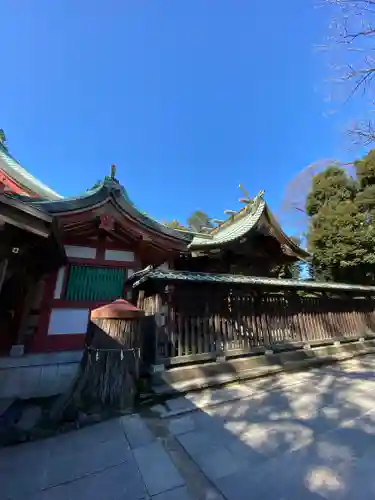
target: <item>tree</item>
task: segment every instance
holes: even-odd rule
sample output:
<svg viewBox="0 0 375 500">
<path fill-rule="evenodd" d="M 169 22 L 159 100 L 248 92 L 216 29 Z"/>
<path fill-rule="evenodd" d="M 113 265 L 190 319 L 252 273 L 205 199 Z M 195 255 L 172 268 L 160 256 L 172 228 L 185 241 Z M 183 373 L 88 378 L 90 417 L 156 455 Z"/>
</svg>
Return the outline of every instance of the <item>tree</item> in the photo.
<svg viewBox="0 0 375 500">
<path fill-rule="evenodd" d="M 329 6 L 333 13 L 328 42 L 326 48 L 329 48 L 334 60 L 333 69 L 337 76 L 336 81 L 345 87 L 345 101 L 360 92 L 368 98 L 365 107 L 368 113 L 359 119 L 350 132 L 355 138 L 368 145 L 375 141 L 375 131 L 373 118 L 374 106 L 373 95 L 374 91 L 375 61 L 374 51 L 375 47 L 375 0 L 322 0 L 325 4 Z"/>
<path fill-rule="evenodd" d="M 367 249 L 367 253 L 363 263 L 367 277 L 373 284 L 375 280 L 375 150 L 372 150 L 360 160 L 355 162 L 357 185 L 357 193 L 355 201 L 362 218 L 363 243 Z"/>
<path fill-rule="evenodd" d="M 188 229 L 180 223 L 177 219 L 173 219 L 175 220 L 168 222 L 163 221 L 162 223 L 166 226 L 173 229 L 186 230 Z"/>
<path fill-rule="evenodd" d="M 346 221 L 341 220 L 342 213 L 350 208 L 354 195 L 353 191 L 354 183 L 343 170 L 333 164 L 322 172 L 313 177 L 311 189 L 306 199 L 306 212 L 310 219 L 308 228 L 307 239 L 308 249 L 313 255 L 312 264 L 314 271 L 314 276 L 318 279 L 340 281 L 340 275 L 339 271 L 341 259 L 345 253 L 341 243 L 342 230 L 351 220 L 351 214 Z M 345 203 L 345 211 L 341 210 Z"/>
<path fill-rule="evenodd" d="M 360 160 L 354 163 L 356 170 L 356 176 L 358 184 L 358 190 L 356 198 L 356 202 L 362 212 L 366 212 L 368 216 L 368 222 L 369 224 L 374 222 L 375 210 L 375 150 L 371 150 L 367 155 Z"/>
<path fill-rule="evenodd" d="M 345 170 L 333 165 L 313 178 L 311 190 L 306 200 L 306 212 L 310 219 L 307 236 L 308 248 L 312 255 L 313 278 L 326 280 L 341 281 L 352 283 L 372 283 L 374 274 L 373 272 L 375 260 L 375 243 L 368 229 L 368 212 L 358 201 L 358 197 L 361 192 L 360 183 L 349 176 Z M 358 165 L 357 170 L 361 170 Z"/>
<path fill-rule="evenodd" d="M 318 174 L 326 171 L 328 167 L 334 165 L 343 169 L 351 176 L 356 173 L 352 163 L 340 164 L 335 159 L 321 159 L 310 164 L 304 168 L 287 184 L 281 205 L 280 211 L 278 215 L 282 225 L 291 228 L 294 234 L 298 234 L 301 242 L 304 242 L 306 230 L 309 220 L 306 210 L 306 199 L 311 189 L 313 178 Z"/>
<path fill-rule="evenodd" d="M 211 221 L 210 217 L 204 212 L 201 210 L 195 210 L 190 216 L 187 220 L 188 228 L 195 232 L 204 232 L 204 228 L 213 228 L 214 226 Z"/>
<path fill-rule="evenodd" d="M 323 207 L 325 205 L 333 201 L 346 200 L 354 199 L 355 191 L 355 184 L 353 179 L 349 177 L 343 169 L 337 165 L 331 165 L 321 173 L 313 177 L 311 189 L 307 196 L 306 203 L 306 212 L 309 217 L 316 215 Z"/>
</svg>

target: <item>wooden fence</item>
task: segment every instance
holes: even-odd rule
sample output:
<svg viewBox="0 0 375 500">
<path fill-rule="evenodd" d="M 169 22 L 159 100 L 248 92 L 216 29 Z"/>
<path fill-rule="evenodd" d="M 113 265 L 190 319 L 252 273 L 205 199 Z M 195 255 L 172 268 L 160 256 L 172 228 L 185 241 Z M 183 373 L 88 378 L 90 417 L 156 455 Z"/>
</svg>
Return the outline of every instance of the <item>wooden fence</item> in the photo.
<svg viewBox="0 0 375 500">
<path fill-rule="evenodd" d="M 157 294 L 142 298 L 142 305 L 149 314 L 164 313 L 165 318 L 164 323 L 157 331 L 156 354 L 159 361 L 170 364 L 208 359 L 220 356 L 233 356 L 271 349 L 276 350 L 292 348 L 307 344 L 316 345 L 332 342 L 336 340 L 353 340 L 375 334 L 375 302 L 372 297 L 356 296 L 345 293 L 328 296 L 324 294 L 310 296 L 296 292 L 282 291 L 273 292 L 269 291 L 245 292 L 241 290 L 220 293 L 216 290 L 209 293 L 197 290 L 196 293 L 176 293 L 163 298 L 163 294 Z"/>
</svg>

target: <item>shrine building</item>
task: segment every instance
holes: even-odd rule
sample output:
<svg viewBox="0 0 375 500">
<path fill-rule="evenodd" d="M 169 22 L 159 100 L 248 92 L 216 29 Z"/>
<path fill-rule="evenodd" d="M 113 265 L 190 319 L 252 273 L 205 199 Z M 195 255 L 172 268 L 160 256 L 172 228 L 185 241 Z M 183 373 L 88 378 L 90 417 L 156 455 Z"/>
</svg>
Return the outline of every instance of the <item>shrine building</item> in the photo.
<svg viewBox="0 0 375 500">
<path fill-rule="evenodd" d="M 226 217 L 222 220 L 212 220 L 214 227 L 206 228 L 198 233 L 170 228 L 141 212 L 131 201 L 125 188 L 117 179 L 115 166 L 111 170 L 111 175 L 81 196 L 67 198 L 59 195 L 36 179 L 16 161 L 0 142 L 0 355 L 21 356 L 28 353 L 48 353 L 82 350 L 91 310 L 122 297 L 132 301 L 132 289 L 125 282 L 133 273 L 151 265 L 167 269 L 262 276 L 274 276 L 280 266 L 307 258 L 308 254 L 283 232 L 260 192 L 253 200 L 248 196 L 242 198 L 243 208 L 237 211 L 226 210 Z"/>
</svg>

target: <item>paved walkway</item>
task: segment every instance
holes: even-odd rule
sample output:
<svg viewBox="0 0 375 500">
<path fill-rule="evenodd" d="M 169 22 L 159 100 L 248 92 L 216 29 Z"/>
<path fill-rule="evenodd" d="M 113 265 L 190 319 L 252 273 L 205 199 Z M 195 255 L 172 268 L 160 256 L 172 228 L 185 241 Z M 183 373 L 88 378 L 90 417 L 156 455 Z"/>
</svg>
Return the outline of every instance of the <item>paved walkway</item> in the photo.
<svg viewBox="0 0 375 500">
<path fill-rule="evenodd" d="M 143 499 L 170 500 L 337 500 L 367 500 L 375 497 L 375 357 L 364 357 L 342 364 L 298 374 L 285 374 L 223 389 L 207 391 L 169 402 L 169 412 L 182 414 L 171 418 L 161 418 L 151 412 L 142 419 L 137 415 L 125 417 L 50 439 L 0 450 L 0 498 L 16 500 L 139 500 Z M 201 410 L 190 411 L 194 406 Z"/>
</svg>

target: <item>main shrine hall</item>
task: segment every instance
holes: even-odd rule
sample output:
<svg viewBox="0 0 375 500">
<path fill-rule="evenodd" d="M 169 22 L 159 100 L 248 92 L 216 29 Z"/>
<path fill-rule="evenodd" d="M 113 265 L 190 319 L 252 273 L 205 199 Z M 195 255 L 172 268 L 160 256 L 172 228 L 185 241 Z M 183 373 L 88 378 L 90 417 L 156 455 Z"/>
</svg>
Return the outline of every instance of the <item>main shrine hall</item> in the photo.
<svg viewBox="0 0 375 500">
<path fill-rule="evenodd" d="M 286 264 L 305 259 L 309 255 L 285 234 L 266 203 L 262 192 L 254 198 L 246 197 L 241 200 L 243 207 L 237 211 L 227 210 L 224 220 L 213 220 L 213 227 L 203 229 L 199 232 L 173 229 L 144 214 L 131 202 L 125 187 L 118 181 L 114 165 L 109 176 L 83 195 L 70 198 L 63 197 L 39 181 L 16 161 L 0 141 L 0 351 L 2 355 L 82 350 L 91 310 L 120 298 L 132 299 L 132 292 L 126 281 L 133 273 L 149 266 L 180 270 L 265 276 L 274 276 L 275 270 Z"/>
</svg>

